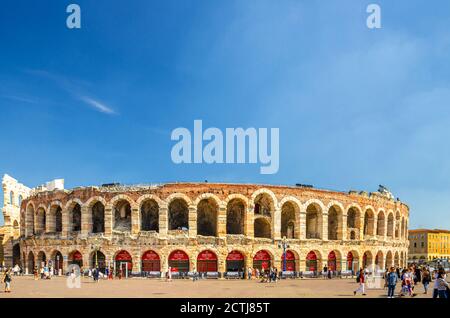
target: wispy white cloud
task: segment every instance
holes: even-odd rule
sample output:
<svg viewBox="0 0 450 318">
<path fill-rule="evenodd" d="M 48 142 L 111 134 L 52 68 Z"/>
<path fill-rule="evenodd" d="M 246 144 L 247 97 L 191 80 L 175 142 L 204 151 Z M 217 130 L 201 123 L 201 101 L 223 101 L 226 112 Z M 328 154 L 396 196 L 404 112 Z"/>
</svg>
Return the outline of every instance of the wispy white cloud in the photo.
<svg viewBox="0 0 450 318">
<path fill-rule="evenodd" d="M 81 100 L 92 107 L 98 111 L 103 113 L 112 115 L 117 114 L 113 109 L 104 103 L 94 99 L 88 96 L 79 96 L 80 101 Z"/>
<path fill-rule="evenodd" d="M 35 104 L 39 102 L 35 99 L 21 96 L 11 95 L 1 95 L 1 98 L 7 99 L 12 101 L 24 103 Z"/>
</svg>

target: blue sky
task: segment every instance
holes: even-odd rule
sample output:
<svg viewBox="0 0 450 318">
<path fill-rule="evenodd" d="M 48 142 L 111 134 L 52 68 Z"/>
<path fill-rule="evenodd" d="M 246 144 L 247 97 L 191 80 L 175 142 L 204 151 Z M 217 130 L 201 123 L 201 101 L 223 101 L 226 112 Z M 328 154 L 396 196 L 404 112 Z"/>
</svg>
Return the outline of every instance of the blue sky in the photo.
<svg viewBox="0 0 450 318">
<path fill-rule="evenodd" d="M 304 183 L 327 189 L 376 191 L 379 184 L 385 185 L 411 208 L 411 227 L 450 228 L 450 112 L 448 108 L 450 97 L 450 1 L 402 1 L 206 1 L 38 1 L 4 0 L 0 6 L 0 174 L 8 173 L 29 186 L 35 186 L 54 178 L 65 178 L 67 188 L 111 182 L 136 183 L 187 181 L 249 182 L 276 184 Z M 174 142 L 170 140 L 170 132 L 177 127 L 192 128 L 194 119 L 203 119 L 203 127 L 276 127 L 280 129 L 280 169 L 276 175 L 260 175 L 258 165 L 176 165 L 171 162 L 170 152 Z M 369 3 L 379 3 L 382 10 L 382 29 L 371 30 L 366 27 L 366 8 Z M 66 5 L 77 2 L 81 8 L 82 27 L 79 31 L 66 28 Z"/>
</svg>

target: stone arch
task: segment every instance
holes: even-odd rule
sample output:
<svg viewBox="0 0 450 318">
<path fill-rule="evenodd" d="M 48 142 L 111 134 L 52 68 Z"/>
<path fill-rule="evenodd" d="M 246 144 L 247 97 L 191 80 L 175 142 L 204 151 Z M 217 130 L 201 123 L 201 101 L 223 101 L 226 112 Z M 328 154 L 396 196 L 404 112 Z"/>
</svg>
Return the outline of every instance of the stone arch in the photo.
<svg viewBox="0 0 450 318">
<path fill-rule="evenodd" d="M 105 253 L 99 250 L 93 250 L 89 255 L 89 268 L 98 268 L 100 272 L 105 273 L 105 270 L 107 266 L 106 262 L 106 258 Z M 116 256 L 117 252 L 113 255 Z M 115 256 L 114 259 L 115 261 Z"/>
<path fill-rule="evenodd" d="M 161 198 L 156 195 L 150 194 L 146 194 L 141 196 L 137 199 L 136 204 L 139 209 L 142 207 L 142 204 L 149 200 L 153 200 L 157 203 L 159 207 L 166 207 L 167 205 Z"/>
<path fill-rule="evenodd" d="M 35 234 L 35 208 L 33 202 L 29 201 L 26 207 L 25 218 L 26 235 L 29 236 L 33 236 L 31 235 Z"/>
<path fill-rule="evenodd" d="M 286 259 L 286 271 L 300 271 L 300 254 L 295 250 L 289 247 L 286 251 L 286 255 L 288 256 Z M 284 261 L 285 257 L 284 252 L 281 252 L 279 259 L 281 259 L 281 269 L 284 270 Z M 289 254 L 293 255 L 295 257 L 289 257 Z"/>
<path fill-rule="evenodd" d="M 347 237 L 351 240 L 358 240 L 360 239 L 359 235 L 361 226 L 360 222 L 361 214 L 361 208 L 356 204 L 354 203 L 347 207 L 347 233 L 348 231 Z"/>
<path fill-rule="evenodd" d="M 254 207 L 254 214 L 255 216 L 260 215 L 272 218 L 274 215 L 276 205 L 276 201 L 274 201 L 274 198 L 268 193 L 264 191 L 260 191 L 258 195 L 255 196 L 252 202 Z M 255 193 L 258 192 L 257 190 Z M 253 194 L 252 197 L 253 199 Z"/>
<path fill-rule="evenodd" d="M 319 204 L 316 202 L 312 202 L 308 204 L 308 200 L 306 207 L 306 239 L 322 239 L 323 208 L 323 204 Z"/>
<path fill-rule="evenodd" d="M 306 271 L 312 271 L 317 272 L 322 270 L 322 265 L 323 261 L 322 254 L 319 250 L 315 249 L 311 250 L 306 254 L 305 259 Z"/>
<path fill-rule="evenodd" d="M 191 201 L 186 201 L 186 196 L 182 195 L 183 196 L 172 196 L 168 204 L 168 212 L 169 230 L 188 230 L 189 226 L 189 202 Z"/>
<path fill-rule="evenodd" d="M 379 269 L 384 269 L 385 261 L 383 252 L 380 249 L 375 256 L 375 258 L 374 263 L 376 267 L 377 265 Z"/>
<path fill-rule="evenodd" d="M 405 235 L 405 219 L 402 215 L 401 222 L 401 229 L 400 238 L 403 239 L 404 239 Z"/>
<path fill-rule="evenodd" d="M 100 201 L 96 201 L 92 206 L 90 210 L 91 210 L 92 233 L 104 233 L 105 231 L 105 205 Z"/>
<path fill-rule="evenodd" d="M 392 211 L 388 214 L 387 225 L 387 237 L 392 238 L 394 237 L 394 215 Z"/>
<path fill-rule="evenodd" d="M 65 272 L 64 271 L 64 266 L 63 268 L 64 260 L 62 253 L 58 250 L 54 250 L 50 255 L 51 255 L 50 258 L 52 262 L 53 269 L 58 273 L 59 273 L 61 269 L 61 273 Z"/>
<path fill-rule="evenodd" d="M 44 251 L 40 251 L 37 256 L 37 262 L 38 268 L 40 268 L 44 266 L 46 266 L 47 262 L 47 258 L 45 253 Z"/>
<path fill-rule="evenodd" d="M 348 250 L 346 254 L 346 270 L 353 271 L 351 272 L 355 273 L 359 270 L 360 266 L 359 261 L 359 252 L 356 250 Z"/>
<path fill-rule="evenodd" d="M 154 231 L 159 232 L 159 212 L 160 206 L 156 200 L 152 197 L 148 197 L 139 202 L 140 216 L 141 225 L 140 226 L 141 231 Z M 163 202 L 160 199 L 159 202 Z"/>
<path fill-rule="evenodd" d="M 78 265 L 81 269 L 83 266 L 83 257 L 80 251 L 76 250 L 72 250 L 68 255 L 68 265 L 73 265 L 71 264 Z M 76 204 L 78 204 L 77 202 Z"/>
<path fill-rule="evenodd" d="M 393 264 L 393 259 L 392 252 L 389 250 L 386 254 L 386 268 L 390 268 Z"/>
<path fill-rule="evenodd" d="M 68 216 L 68 230 L 71 232 L 80 232 L 81 230 L 82 211 L 81 210 L 82 204 L 81 200 L 77 199 L 72 199 L 66 204 L 65 209 L 68 213 L 67 218 Z"/>
<path fill-rule="evenodd" d="M 35 234 L 40 235 L 38 234 L 42 234 L 46 232 L 46 216 L 47 218 L 45 207 L 43 204 L 39 205 L 35 213 Z"/>
<path fill-rule="evenodd" d="M 110 200 L 109 205 L 113 214 L 113 228 L 115 231 L 126 232 L 130 232 L 132 223 L 132 209 L 136 207 L 136 203 L 130 197 L 126 195 L 121 194 L 114 197 Z"/>
<path fill-rule="evenodd" d="M 327 260 L 327 269 L 334 272 L 337 271 L 341 271 L 342 269 L 342 253 L 341 251 L 337 249 L 333 249 L 328 253 Z"/>
<path fill-rule="evenodd" d="M 299 229 L 297 228 L 298 220 L 300 213 L 300 206 L 294 201 L 290 200 L 286 200 L 281 206 L 281 237 L 285 237 L 289 239 L 299 239 Z"/>
<path fill-rule="evenodd" d="M 272 237 L 271 226 L 269 219 L 266 217 L 261 217 L 263 216 L 255 218 L 254 223 L 254 237 L 257 238 L 270 238 Z"/>
<path fill-rule="evenodd" d="M 235 195 L 231 199 L 230 196 L 225 200 L 226 204 L 226 217 L 227 221 L 226 228 L 226 233 L 229 234 L 241 234 L 241 235 L 245 234 L 246 215 L 248 200 L 244 197 L 240 195 Z"/>
<path fill-rule="evenodd" d="M 165 201 L 168 207 L 169 206 L 171 202 L 177 199 L 181 199 L 185 201 L 188 206 L 191 206 L 192 204 L 192 200 L 186 195 L 182 193 L 171 193 L 165 200 Z"/>
<path fill-rule="evenodd" d="M 400 237 L 400 230 L 401 220 L 399 211 L 397 210 L 395 214 L 395 218 L 394 235 L 395 239 L 399 239 Z"/>
<path fill-rule="evenodd" d="M 374 209 L 371 207 L 366 207 L 364 217 L 364 225 L 363 232 L 364 236 L 368 236 L 372 237 L 375 233 L 374 234 L 375 224 L 375 216 Z"/>
<path fill-rule="evenodd" d="M 342 205 L 334 204 L 330 205 L 328 205 L 328 239 L 331 240 L 342 240 L 343 238 L 343 210 L 344 212 Z"/>
<path fill-rule="evenodd" d="M 278 206 L 278 202 L 276 197 L 274 193 L 270 190 L 265 188 L 260 188 L 252 193 L 251 198 L 251 203 L 254 204 L 255 204 L 256 200 L 259 195 L 264 194 L 268 195 L 270 197 L 273 204 L 272 211 Z"/>
<path fill-rule="evenodd" d="M 35 262 L 35 257 L 33 252 L 31 250 L 28 254 L 27 259 L 27 263 L 28 273 L 31 274 L 34 272 L 34 269 L 36 265 Z"/>
<path fill-rule="evenodd" d="M 219 197 L 214 194 L 210 193 L 204 193 L 200 195 L 194 200 L 193 205 L 198 206 L 198 204 L 202 201 L 206 199 L 208 199 L 212 200 L 216 204 L 218 208 L 224 206 L 222 201 Z"/>
<path fill-rule="evenodd" d="M 398 267 L 400 266 L 399 254 L 397 250 L 395 253 L 394 260 L 394 265 Z"/>
<path fill-rule="evenodd" d="M 372 266 L 373 262 L 374 264 L 373 256 L 372 252 L 370 250 L 366 250 L 363 255 L 362 260 L 362 266 L 364 270 L 366 268 Z"/>
<path fill-rule="evenodd" d="M 62 210 L 63 206 L 60 201 L 53 201 L 48 207 L 49 214 L 49 218 L 48 223 L 49 225 L 48 232 L 62 233 L 62 223 L 63 225 L 62 216 Z"/>
<path fill-rule="evenodd" d="M 197 212 L 197 234 L 205 236 L 217 236 L 217 222 L 219 210 L 220 200 L 218 201 L 212 196 L 206 196 L 199 200 L 196 200 Z"/>
<path fill-rule="evenodd" d="M 377 233 L 376 231 L 377 236 L 384 238 L 386 232 L 385 227 L 386 227 L 385 224 L 386 223 L 385 218 L 385 214 L 384 210 L 380 209 L 378 212 L 377 219 Z"/>
</svg>

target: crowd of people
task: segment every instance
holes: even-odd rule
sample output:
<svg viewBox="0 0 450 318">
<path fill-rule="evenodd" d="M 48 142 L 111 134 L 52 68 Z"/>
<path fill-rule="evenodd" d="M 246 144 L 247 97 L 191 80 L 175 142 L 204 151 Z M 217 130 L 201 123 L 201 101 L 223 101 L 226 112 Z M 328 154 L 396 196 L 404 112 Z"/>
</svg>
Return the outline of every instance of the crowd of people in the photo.
<svg viewBox="0 0 450 318">
<path fill-rule="evenodd" d="M 429 286 L 433 282 L 433 298 L 450 298 L 450 293 L 449 284 L 446 279 L 447 278 L 446 273 L 443 267 L 440 267 L 431 271 L 429 266 L 420 266 L 416 264 L 413 264 L 408 268 L 391 267 L 385 270 L 384 275 L 384 288 L 387 289 L 387 298 L 395 298 L 395 291 L 399 286 L 398 297 L 402 297 L 406 296 L 413 297 L 417 296 L 418 292 L 418 286 L 422 283 L 423 289 L 423 294 L 428 294 Z M 368 271 L 361 268 L 357 274 L 357 282 L 360 286 L 354 291 L 354 295 L 360 293 L 365 296 L 366 294 L 365 286 L 369 275 Z"/>
</svg>

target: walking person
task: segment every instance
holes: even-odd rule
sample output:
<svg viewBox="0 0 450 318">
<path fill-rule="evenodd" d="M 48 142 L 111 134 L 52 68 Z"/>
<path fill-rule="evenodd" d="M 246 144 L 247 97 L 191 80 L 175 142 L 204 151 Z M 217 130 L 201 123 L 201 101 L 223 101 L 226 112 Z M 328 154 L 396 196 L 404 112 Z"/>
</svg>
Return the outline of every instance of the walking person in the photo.
<svg viewBox="0 0 450 318">
<path fill-rule="evenodd" d="M 445 282 L 446 278 L 446 275 L 444 270 L 442 267 L 437 270 L 434 271 L 434 279 L 433 298 L 438 298 L 439 294 L 439 282 L 440 284 L 439 278 L 443 278 Z"/>
<path fill-rule="evenodd" d="M 425 268 L 423 268 L 422 275 L 422 283 L 424 287 L 424 294 L 427 294 L 428 290 L 429 283 L 431 282 L 431 275 L 429 271 Z"/>
<path fill-rule="evenodd" d="M 169 266 L 167 274 L 167 281 L 170 282 L 172 281 L 172 268 Z"/>
<path fill-rule="evenodd" d="M 364 297 L 366 295 L 365 290 L 365 286 L 366 274 L 363 268 L 361 268 L 357 277 L 357 282 L 359 283 L 359 287 L 354 291 L 354 295 L 355 295 L 359 292 L 361 292 Z"/>
<path fill-rule="evenodd" d="M 442 273 L 442 272 L 438 275 L 437 282 L 438 288 L 437 286 L 438 293 L 438 297 L 441 298 L 447 299 L 448 297 L 447 292 L 448 294 L 449 285 L 446 281 L 445 277 L 445 273 Z"/>
<path fill-rule="evenodd" d="M 394 267 L 391 267 L 386 277 L 386 279 L 388 290 L 388 298 L 394 298 L 394 295 L 397 282 L 398 278 L 396 273 Z"/>
<path fill-rule="evenodd" d="M 11 270 L 9 269 L 7 269 L 5 273 L 3 279 L 4 284 L 5 282 L 5 293 L 10 293 L 11 291 L 11 283 L 12 279 L 11 274 Z"/>
</svg>

